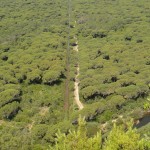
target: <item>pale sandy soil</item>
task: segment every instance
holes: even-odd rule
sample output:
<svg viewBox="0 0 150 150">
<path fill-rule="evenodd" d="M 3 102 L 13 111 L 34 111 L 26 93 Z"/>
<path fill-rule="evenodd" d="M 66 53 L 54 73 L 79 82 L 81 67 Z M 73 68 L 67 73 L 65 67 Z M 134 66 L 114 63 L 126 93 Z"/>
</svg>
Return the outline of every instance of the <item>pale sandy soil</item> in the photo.
<svg viewBox="0 0 150 150">
<path fill-rule="evenodd" d="M 77 72 L 75 77 L 74 88 L 74 97 L 75 101 L 78 106 L 79 110 L 82 110 L 84 107 L 80 100 L 79 95 L 79 79 L 78 79 L 80 68 L 79 69 L 79 64 L 77 64 L 76 68 L 76 72 Z M 77 45 L 73 47 L 73 51 L 74 49 L 78 54 L 78 40 L 76 43 Z"/>
</svg>

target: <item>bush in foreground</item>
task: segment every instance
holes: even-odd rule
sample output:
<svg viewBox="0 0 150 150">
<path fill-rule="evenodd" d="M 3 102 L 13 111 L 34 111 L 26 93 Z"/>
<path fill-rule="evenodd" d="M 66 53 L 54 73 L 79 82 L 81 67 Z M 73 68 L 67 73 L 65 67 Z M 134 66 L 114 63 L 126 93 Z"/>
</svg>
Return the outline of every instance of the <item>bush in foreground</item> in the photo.
<svg viewBox="0 0 150 150">
<path fill-rule="evenodd" d="M 132 128 L 132 124 L 130 122 L 126 127 L 126 129 L 123 125 L 121 126 L 117 126 L 114 124 L 113 128 L 109 134 L 106 139 L 102 140 L 102 136 L 101 132 L 98 132 L 95 136 L 91 137 L 89 137 L 87 136 L 86 123 L 84 120 L 84 119 L 79 118 L 79 125 L 77 131 L 69 131 L 69 133 L 67 135 L 59 132 L 57 133 L 56 144 L 54 147 L 50 147 L 50 150 L 146 150 L 150 149 L 150 141 L 149 143 L 148 139 L 142 138 L 141 140 L 140 136 L 141 135 L 137 133 L 135 129 Z"/>
</svg>

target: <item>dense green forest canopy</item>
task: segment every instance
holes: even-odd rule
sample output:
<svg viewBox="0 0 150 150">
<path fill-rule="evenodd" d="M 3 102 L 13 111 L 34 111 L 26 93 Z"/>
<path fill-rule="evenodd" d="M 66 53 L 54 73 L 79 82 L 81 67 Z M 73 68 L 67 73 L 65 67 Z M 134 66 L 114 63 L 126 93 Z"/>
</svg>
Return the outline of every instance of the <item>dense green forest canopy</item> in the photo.
<svg viewBox="0 0 150 150">
<path fill-rule="evenodd" d="M 112 126 L 112 121 L 117 121 L 118 125 L 131 118 L 135 120 L 143 117 L 150 109 L 150 47 L 149 43 L 150 39 L 150 4 L 149 0 L 87 0 L 77 0 L 71 1 L 70 44 L 70 80 L 69 119 L 66 119 L 66 112 L 64 109 L 64 100 L 66 73 L 66 54 L 68 35 L 68 1 L 56 0 L 1 0 L 0 3 L 0 149 L 5 150 L 9 149 L 13 150 L 24 149 L 47 149 L 49 145 L 54 146 L 57 129 L 67 134 L 69 129 L 76 128 L 77 118 L 81 113 L 87 122 L 87 132 L 89 137 L 93 136 L 101 127 L 102 131 L 102 136 L 106 137 Z M 75 67 L 78 60 L 80 68 L 79 81 L 80 79 L 80 99 L 84 105 L 84 109 L 80 111 L 74 102 L 73 92 L 74 90 L 74 83 L 76 72 Z M 150 123 L 138 129 L 142 137 L 150 137 Z M 75 43 L 74 35 L 78 39 L 79 51 L 77 55 L 73 50 Z"/>
</svg>

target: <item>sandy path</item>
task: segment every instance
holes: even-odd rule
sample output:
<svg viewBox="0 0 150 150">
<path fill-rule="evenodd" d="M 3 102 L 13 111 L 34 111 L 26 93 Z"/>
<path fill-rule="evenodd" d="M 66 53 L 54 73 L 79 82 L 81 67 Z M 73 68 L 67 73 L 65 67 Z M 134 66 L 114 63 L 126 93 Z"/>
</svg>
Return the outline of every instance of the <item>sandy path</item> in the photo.
<svg viewBox="0 0 150 150">
<path fill-rule="evenodd" d="M 77 64 L 76 68 L 76 72 L 77 72 L 75 77 L 74 88 L 74 97 L 75 101 L 78 106 L 79 110 L 82 110 L 84 107 L 79 98 L 79 79 L 78 79 L 80 68 L 79 69 L 79 64 Z M 78 54 L 78 40 L 76 43 L 76 46 L 73 47 L 73 51 L 74 49 Z"/>
</svg>

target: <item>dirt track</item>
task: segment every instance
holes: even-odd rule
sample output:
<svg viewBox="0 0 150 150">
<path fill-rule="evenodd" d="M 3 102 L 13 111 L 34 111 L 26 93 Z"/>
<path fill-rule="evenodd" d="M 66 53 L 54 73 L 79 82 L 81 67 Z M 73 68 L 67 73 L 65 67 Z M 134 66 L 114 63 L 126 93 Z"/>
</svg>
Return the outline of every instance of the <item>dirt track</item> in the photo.
<svg viewBox="0 0 150 150">
<path fill-rule="evenodd" d="M 79 110 L 82 110 L 84 107 L 79 98 L 79 79 L 78 79 L 80 68 L 79 69 L 79 64 L 77 64 L 76 68 L 76 72 L 77 72 L 75 77 L 74 88 L 74 97 L 75 101 L 78 106 Z M 78 54 L 78 40 L 76 43 L 76 46 L 73 47 L 73 51 L 74 49 Z"/>
</svg>

